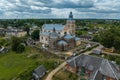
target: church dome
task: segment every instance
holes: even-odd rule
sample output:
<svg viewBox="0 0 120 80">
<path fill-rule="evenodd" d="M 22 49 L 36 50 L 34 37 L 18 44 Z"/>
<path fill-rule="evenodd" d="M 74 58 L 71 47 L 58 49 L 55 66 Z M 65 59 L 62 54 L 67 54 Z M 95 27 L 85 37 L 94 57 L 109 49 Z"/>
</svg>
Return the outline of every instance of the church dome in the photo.
<svg viewBox="0 0 120 80">
<path fill-rule="evenodd" d="M 60 35 L 55 32 L 54 32 L 50 34 L 50 38 L 58 38 L 59 36 Z"/>
<path fill-rule="evenodd" d="M 55 38 L 55 39 L 59 37 L 59 36 L 58 32 L 57 34 L 55 28 L 53 28 L 53 32 L 51 33 L 50 34 L 50 38 Z"/>
<path fill-rule="evenodd" d="M 58 45 L 67 45 L 67 42 L 63 40 L 60 40 L 58 43 Z"/>
</svg>

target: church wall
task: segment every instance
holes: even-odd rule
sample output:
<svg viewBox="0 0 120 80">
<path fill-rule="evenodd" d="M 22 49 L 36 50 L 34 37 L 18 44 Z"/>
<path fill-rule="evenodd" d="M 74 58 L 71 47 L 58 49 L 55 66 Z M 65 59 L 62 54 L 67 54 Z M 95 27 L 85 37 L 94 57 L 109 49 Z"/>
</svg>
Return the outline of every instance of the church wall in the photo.
<svg viewBox="0 0 120 80">
<path fill-rule="evenodd" d="M 45 35 L 40 35 L 40 43 L 47 44 L 49 44 L 49 36 Z"/>
</svg>

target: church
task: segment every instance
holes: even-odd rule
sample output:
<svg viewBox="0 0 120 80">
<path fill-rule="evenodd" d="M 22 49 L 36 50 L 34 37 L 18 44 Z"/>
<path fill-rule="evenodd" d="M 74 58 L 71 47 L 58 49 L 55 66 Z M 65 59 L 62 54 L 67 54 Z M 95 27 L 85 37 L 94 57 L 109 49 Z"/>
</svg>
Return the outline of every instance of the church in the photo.
<svg viewBox="0 0 120 80">
<path fill-rule="evenodd" d="M 80 45 L 81 43 L 81 42 L 80 38 L 76 37 L 75 34 L 76 29 L 75 20 L 74 21 L 72 12 L 70 12 L 69 17 L 67 20 L 65 25 L 59 24 L 45 24 L 43 25 L 41 30 L 40 33 L 40 43 L 41 43 L 45 46 L 47 46 L 51 49 L 55 50 L 66 51 L 75 47 L 76 46 Z"/>
</svg>

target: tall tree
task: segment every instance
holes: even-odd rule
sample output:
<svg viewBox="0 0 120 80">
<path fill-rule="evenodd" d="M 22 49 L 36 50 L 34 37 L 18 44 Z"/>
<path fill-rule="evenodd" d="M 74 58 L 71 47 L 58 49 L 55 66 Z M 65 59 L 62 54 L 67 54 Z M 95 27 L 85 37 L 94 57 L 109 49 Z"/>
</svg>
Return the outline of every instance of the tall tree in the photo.
<svg viewBox="0 0 120 80">
<path fill-rule="evenodd" d="M 37 30 L 34 30 L 31 35 L 32 39 L 37 40 L 39 40 L 39 32 L 41 31 Z"/>
<path fill-rule="evenodd" d="M 27 35 L 29 35 L 30 30 L 30 26 L 26 25 L 24 28 L 25 31 L 27 31 Z"/>
<path fill-rule="evenodd" d="M 18 53 L 20 53 L 24 51 L 25 49 L 25 47 L 22 43 L 21 45 L 22 41 L 21 38 L 16 37 L 12 37 L 12 50 Z"/>
</svg>

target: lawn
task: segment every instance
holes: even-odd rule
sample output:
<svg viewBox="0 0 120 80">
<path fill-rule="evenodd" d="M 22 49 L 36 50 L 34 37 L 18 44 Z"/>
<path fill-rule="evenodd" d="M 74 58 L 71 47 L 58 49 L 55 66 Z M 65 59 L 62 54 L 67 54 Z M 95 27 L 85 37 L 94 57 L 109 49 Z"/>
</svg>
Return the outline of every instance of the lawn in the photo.
<svg viewBox="0 0 120 80">
<path fill-rule="evenodd" d="M 11 51 L 9 53 L 5 54 L 1 54 L 0 57 L 0 80 L 10 80 L 14 78 L 19 78 L 21 80 L 29 80 L 31 76 L 31 73 L 34 69 L 42 64 L 46 66 L 45 67 L 49 70 L 53 69 L 53 68 L 57 66 L 54 64 L 58 62 L 56 61 L 60 61 L 59 58 L 58 58 L 55 56 L 51 54 L 46 53 L 42 53 L 42 52 L 37 50 L 33 48 L 27 47 L 26 51 L 24 53 L 18 54 Z"/>
<path fill-rule="evenodd" d="M 28 59 L 22 54 L 16 54 L 11 52 L 11 53 L 0 56 L 0 80 L 7 80 L 11 79 L 15 76 L 16 76 L 20 73 L 22 72 L 20 71 L 23 71 L 27 69 L 27 68 L 33 66 L 31 65 L 35 63 L 36 62 L 30 59 Z"/>
</svg>

